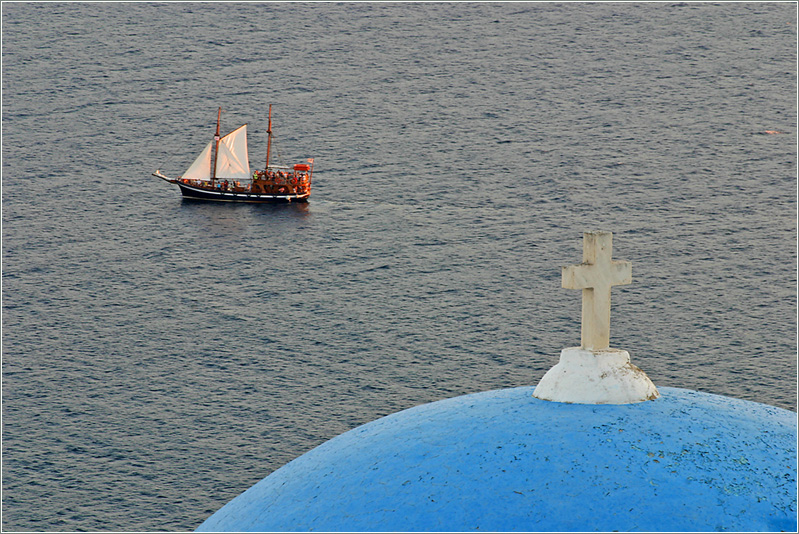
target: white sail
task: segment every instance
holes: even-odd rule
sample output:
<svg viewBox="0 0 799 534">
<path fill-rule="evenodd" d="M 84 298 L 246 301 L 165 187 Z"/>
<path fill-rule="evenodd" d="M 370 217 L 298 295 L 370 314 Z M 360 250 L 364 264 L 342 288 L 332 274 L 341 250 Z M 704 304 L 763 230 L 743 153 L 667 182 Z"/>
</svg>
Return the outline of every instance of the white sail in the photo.
<svg viewBox="0 0 799 534">
<path fill-rule="evenodd" d="M 221 138 L 218 148 L 216 170 L 216 179 L 246 179 L 250 178 L 246 132 L 246 124 Z"/>
<path fill-rule="evenodd" d="M 183 175 L 183 178 L 201 180 L 211 180 L 211 158 L 212 142 L 209 143 L 193 163 L 186 171 Z"/>
</svg>

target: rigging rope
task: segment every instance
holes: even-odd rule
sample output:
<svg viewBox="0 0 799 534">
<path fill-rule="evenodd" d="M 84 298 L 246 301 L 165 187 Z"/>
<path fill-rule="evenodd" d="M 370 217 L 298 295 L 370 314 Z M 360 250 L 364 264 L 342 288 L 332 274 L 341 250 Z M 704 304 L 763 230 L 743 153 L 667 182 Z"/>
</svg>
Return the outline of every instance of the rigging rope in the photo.
<svg viewBox="0 0 799 534">
<path fill-rule="evenodd" d="M 282 165 L 285 166 L 285 162 L 279 148 L 277 144 L 277 137 L 273 132 L 272 137 L 272 144 L 273 148 L 276 153 L 276 158 L 278 162 L 278 165 Z M 270 162 L 270 167 L 272 164 Z"/>
<path fill-rule="evenodd" d="M 167 154 L 167 159 L 161 163 L 158 167 L 158 169 L 163 169 L 166 165 L 167 163 L 171 163 L 175 156 L 173 152 L 171 155 Z"/>
</svg>

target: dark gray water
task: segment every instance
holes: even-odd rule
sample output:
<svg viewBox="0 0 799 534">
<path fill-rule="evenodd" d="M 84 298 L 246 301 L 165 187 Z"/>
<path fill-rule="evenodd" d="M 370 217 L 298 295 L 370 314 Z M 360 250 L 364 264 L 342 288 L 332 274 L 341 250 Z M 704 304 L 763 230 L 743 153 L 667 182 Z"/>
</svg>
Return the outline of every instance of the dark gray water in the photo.
<svg viewBox="0 0 799 534">
<path fill-rule="evenodd" d="M 560 287 L 560 265 L 580 262 L 582 231 L 613 230 L 615 258 L 633 261 L 633 284 L 613 291 L 612 346 L 626 349 L 657 385 L 695 389 L 796 409 L 796 5 L 791 3 L 711 4 L 5 4 L 3 8 L 3 529 L 8 530 L 190 530 L 239 493 L 286 462 L 343 431 L 404 408 L 461 394 L 536 383 L 565 347 L 579 345 L 580 294 Z M 271 102 L 279 152 L 287 164 L 315 157 L 315 184 L 310 204 L 282 206 L 218 205 L 182 202 L 177 189 L 149 175 L 157 167 L 172 175 L 183 172 L 214 132 L 217 106 L 222 106 L 224 131 L 249 122 L 251 165 L 261 165 L 266 146 L 266 111 Z"/>
</svg>

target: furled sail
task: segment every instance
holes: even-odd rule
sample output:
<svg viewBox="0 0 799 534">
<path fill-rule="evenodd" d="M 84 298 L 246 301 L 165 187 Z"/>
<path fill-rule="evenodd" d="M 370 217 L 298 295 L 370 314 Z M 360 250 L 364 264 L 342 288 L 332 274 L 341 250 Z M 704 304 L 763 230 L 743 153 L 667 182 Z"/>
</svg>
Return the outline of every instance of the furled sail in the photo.
<svg viewBox="0 0 799 534">
<path fill-rule="evenodd" d="M 246 179 L 250 178 L 246 131 L 246 124 L 221 138 L 218 148 L 216 170 L 216 175 L 217 179 Z"/>
<path fill-rule="evenodd" d="M 211 180 L 211 154 L 213 141 L 208 143 L 208 144 L 193 163 L 183 175 L 183 178 L 201 180 Z"/>
</svg>

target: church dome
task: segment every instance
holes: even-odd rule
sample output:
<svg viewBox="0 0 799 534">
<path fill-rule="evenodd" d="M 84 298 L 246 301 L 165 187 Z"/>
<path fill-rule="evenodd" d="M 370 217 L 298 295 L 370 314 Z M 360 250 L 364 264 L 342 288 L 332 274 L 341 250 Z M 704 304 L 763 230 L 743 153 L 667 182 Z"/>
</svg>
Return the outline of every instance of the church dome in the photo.
<svg viewBox="0 0 799 534">
<path fill-rule="evenodd" d="M 376 420 L 334 438 L 275 471 L 214 514 L 199 527 L 199 531 L 731 531 L 797 531 L 796 413 L 762 404 L 676 388 L 656 388 L 643 371 L 632 364 L 628 351 L 609 348 L 611 287 L 631 283 L 631 262 L 613 260 L 611 232 L 584 233 L 583 263 L 562 268 L 562 287 L 583 290 L 581 346 L 563 349 L 559 362 L 543 376 L 538 385 L 472 394 L 422 405 Z"/>
<path fill-rule="evenodd" d="M 711 531 L 796 531 L 796 413 L 758 403 L 676 388 L 661 388 L 658 399 L 632 404 L 576 404 L 545 401 L 533 397 L 534 387 L 519 387 L 467 395 L 422 405 L 373 421 L 334 438 L 275 471 L 215 513 L 199 527 L 199 531 Z"/>
</svg>

